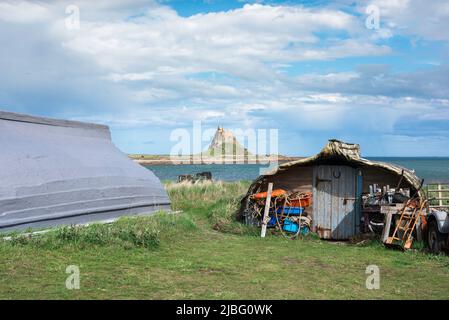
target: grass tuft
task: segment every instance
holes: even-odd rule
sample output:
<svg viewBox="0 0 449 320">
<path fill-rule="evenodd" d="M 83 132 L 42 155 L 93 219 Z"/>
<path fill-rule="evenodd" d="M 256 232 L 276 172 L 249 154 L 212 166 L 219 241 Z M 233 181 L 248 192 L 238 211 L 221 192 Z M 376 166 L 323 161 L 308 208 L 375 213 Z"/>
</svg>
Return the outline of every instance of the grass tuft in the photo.
<svg viewBox="0 0 449 320">
<path fill-rule="evenodd" d="M 153 249 L 159 247 L 162 238 L 169 238 L 177 234 L 185 234 L 196 230 L 196 225 L 190 218 L 184 215 L 169 214 L 161 212 L 151 216 L 131 217 L 123 217 L 113 223 L 105 224 L 94 224 L 86 226 L 66 226 L 52 230 L 47 233 L 35 236 L 18 234 L 16 233 L 11 235 L 11 240 L 3 240 L 4 242 L 14 246 L 25 246 L 27 245 L 50 248 L 58 248 L 70 245 L 82 248 L 94 246 L 113 246 L 118 245 L 125 248 L 138 247 Z"/>
<path fill-rule="evenodd" d="M 250 181 L 232 182 L 234 183 L 205 181 L 196 184 L 188 183 L 168 183 L 166 187 L 175 207 L 174 210 L 188 210 L 195 209 L 197 213 L 205 218 L 214 230 L 226 233 L 241 235 L 248 235 L 252 236 L 261 234 L 257 227 L 244 225 L 236 221 L 235 214 L 239 207 L 240 201 L 245 194 L 250 184 Z"/>
</svg>

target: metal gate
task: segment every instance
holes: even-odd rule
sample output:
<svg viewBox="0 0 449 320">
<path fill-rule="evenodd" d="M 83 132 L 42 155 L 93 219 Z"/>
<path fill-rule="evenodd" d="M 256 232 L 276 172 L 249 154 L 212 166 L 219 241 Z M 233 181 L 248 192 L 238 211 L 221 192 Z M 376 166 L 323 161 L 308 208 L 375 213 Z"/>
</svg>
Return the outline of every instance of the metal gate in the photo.
<svg viewBox="0 0 449 320">
<path fill-rule="evenodd" d="M 313 226 L 320 238 L 329 239 L 347 239 L 355 235 L 359 219 L 359 199 L 361 188 L 361 175 L 358 169 L 346 166 L 326 165 L 315 166 L 313 173 Z"/>
<path fill-rule="evenodd" d="M 449 197 L 448 197 L 444 195 L 449 191 L 449 183 L 430 183 L 428 184 L 427 185 L 427 198 L 429 201 L 429 208 L 444 209 L 448 209 L 449 207 Z"/>
</svg>

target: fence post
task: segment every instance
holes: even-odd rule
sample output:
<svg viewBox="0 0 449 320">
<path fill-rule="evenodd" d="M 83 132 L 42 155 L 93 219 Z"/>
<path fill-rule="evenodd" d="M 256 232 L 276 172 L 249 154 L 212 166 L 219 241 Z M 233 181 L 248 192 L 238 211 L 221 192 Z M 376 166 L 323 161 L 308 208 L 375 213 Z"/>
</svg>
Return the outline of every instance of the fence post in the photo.
<svg viewBox="0 0 449 320">
<path fill-rule="evenodd" d="M 442 188 L 441 184 L 438 184 L 438 190 L 439 190 L 438 194 L 439 202 L 439 206 L 443 206 L 442 193 L 440 190 L 442 190 Z"/>
<path fill-rule="evenodd" d="M 263 218 L 262 222 L 261 237 L 264 238 L 266 234 L 267 225 L 268 221 L 267 222 L 268 218 L 271 200 L 272 191 L 273 187 L 273 183 L 270 182 L 268 185 L 268 188 L 266 201 L 265 205 Z"/>
</svg>

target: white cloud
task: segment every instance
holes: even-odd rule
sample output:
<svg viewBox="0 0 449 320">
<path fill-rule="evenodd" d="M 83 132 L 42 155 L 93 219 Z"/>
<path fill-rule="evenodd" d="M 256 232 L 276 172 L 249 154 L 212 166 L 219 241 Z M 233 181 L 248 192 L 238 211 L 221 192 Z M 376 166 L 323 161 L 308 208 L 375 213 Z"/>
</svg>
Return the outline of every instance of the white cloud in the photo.
<svg viewBox="0 0 449 320">
<path fill-rule="evenodd" d="M 267 62 L 274 61 L 278 63 L 294 61 L 330 59 L 361 55 L 375 55 L 388 53 L 389 49 L 384 46 L 378 46 L 363 37 L 356 40 L 321 39 L 314 33 L 328 30 L 355 33 L 362 28 L 354 17 L 339 10 L 309 9 L 301 7 L 267 6 L 256 4 L 225 12 L 198 14 L 187 18 L 179 16 L 175 11 L 165 7 L 154 7 L 146 11 L 145 15 L 136 19 L 127 21 L 100 22 L 82 21 L 81 31 L 70 34 L 64 45 L 68 49 L 84 54 L 96 60 L 98 64 L 114 72 L 132 73 L 143 70 L 149 72 L 161 67 L 169 67 L 181 73 L 210 71 L 225 72 L 239 76 L 252 77 L 268 76 L 273 72 Z M 315 48 L 314 44 L 320 44 L 320 49 Z M 187 64 L 191 69 L 185 70 Z"/>
<path fill-rule="evenodd" d="M 17 1 L 0 2 L 0 71 L 0 104 L 14 106 L 15 111 L 38 111 L 42 114 L 105 123 L 117 130 L 129 130 L 137 128 L 168 128 L 191 125 L 193 120 L 201 120 L 214 127 L 218 123 L 231 126 L 262 127 L 327 135 L 332 132 L 370 132 L 374 135 L 385 133 L 394 134 L 396 124 L 406 117 L 432 121 L 449 118 L 447 99 L 449 88 L 444 81 L 447 73 L 441 64 L 422 72 L 394 73 L 380 65 L 339 72 L 323 67 L 317 71 L 298 75 L 288 73 L 299 63 L 326 61 L 330 66 L 333 59 L 387 55 L 393 52 L 384 42 L 398 32 L 436 39 L 445 39 L 443 32 L 434 31 L 411 1 L 376 2 L 381 8 L 382 29 L 376 33 L 366 29 L 363 18 L 335 7 L 312 7 L 253 4 L 234 10 L 199 14 L 185 18 L 169 7 L 137 0 L 115 1 L 75 0 L 75 4 L 80 8 L 80 30 L 68 30 L 65 26 L 65 5 L 73 3 L 66 1 L 33 2 Z M 439 3 L 428 7 L 439 8 L 438 19 L 446 16 L 444 4 Z M 419 24 L 412 17 L 422 17 Z"/>
<path fill-rule="evenodd" d="M 12 1 L 8 1 L 0 2 L 0 21 L 3 21 L 15 23 L 32 23 L 41 22 L 47 20 L 51 17 L 51 13 L 49 9 L 45 6 L 39 3 L 35 3 L 27 1 L 17 0 Z"/>
<path fill-rule="evenodd" d="M 434 0 L 430 1 L 426 0 L 373 0 L 369 3 L 379 7 L 380 11 L 380 17 L 381 23 L 391 30 L 395 34 L 414 36 L 427 40 L 438 40 L 449 41 L 449 34 L 447 31 L 449 27 L 449 2 L 446 0 Z"/>
</svg>

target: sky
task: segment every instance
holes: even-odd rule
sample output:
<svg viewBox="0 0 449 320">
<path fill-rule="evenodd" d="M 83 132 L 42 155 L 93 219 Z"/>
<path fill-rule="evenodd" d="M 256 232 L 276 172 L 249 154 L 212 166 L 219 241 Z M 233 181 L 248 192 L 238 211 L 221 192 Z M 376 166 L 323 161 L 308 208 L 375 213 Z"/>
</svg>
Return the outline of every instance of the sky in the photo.
<svg viewBox="0 0 449 320">
<path fill-rule="evenodd" d="M 169 139 L 175 129 L 192 130 L 193 123 L 200 121 L 203 129 L 215 128 L 219 125 L 231 129 L 278 129 L 278 149 L 281 154 L 303 156 L 316 154 L 331 137 L 360 144 L 363 156 L 449 156 L 449 1 L 438 0 L 306 1 L 253 1 L 233 0 L 154 1 L 132 0 L 8 1 L 0 0 L 0 110 L 106 124 L 110 127 L 114 143 L 123 151 L 129 153 L 168 154 L 175 143 Z"/>
</svg>

